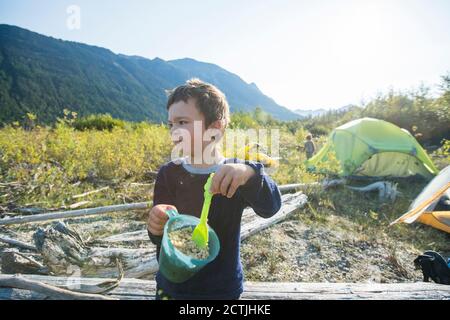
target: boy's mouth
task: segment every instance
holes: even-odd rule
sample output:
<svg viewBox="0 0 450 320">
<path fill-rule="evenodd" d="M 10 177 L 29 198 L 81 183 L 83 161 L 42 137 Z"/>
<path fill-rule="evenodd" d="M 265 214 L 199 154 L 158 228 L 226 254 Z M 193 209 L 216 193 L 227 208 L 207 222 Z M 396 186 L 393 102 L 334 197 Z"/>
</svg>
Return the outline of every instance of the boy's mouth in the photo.
<svg viewBox="0 0 450 320">
<path fill-rule="evenodd" d="M 172 142 L 176 145 L 182 142 L 183 138 L 181 135 L 180 137 L 174 138 L 172 138 Z"/>
</svg>

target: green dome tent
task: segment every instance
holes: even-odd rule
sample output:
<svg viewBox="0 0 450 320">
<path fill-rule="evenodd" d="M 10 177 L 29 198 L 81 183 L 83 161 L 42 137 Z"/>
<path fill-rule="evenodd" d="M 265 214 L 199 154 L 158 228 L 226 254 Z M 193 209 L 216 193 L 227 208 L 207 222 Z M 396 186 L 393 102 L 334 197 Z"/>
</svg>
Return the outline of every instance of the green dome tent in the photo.
<svg viewBox="0 0 450 320">
<path fill-rule="evenodd" d="M 321 162 L 327 161 L 329 152 L 334 151 L 340 164 L 342 176 L 383 177 L 404 177 L 418 175 L 430 179 L 439 172 L 425 151 L 411 134 L 407 130 L 402 129 L 391 123 L 381 120 L 370 118 L 361 118 L 347 123 L 333 130 L 325 146 L 313 157 L 305 162 L 309 168 L 313 168 Z"/>
</svg>

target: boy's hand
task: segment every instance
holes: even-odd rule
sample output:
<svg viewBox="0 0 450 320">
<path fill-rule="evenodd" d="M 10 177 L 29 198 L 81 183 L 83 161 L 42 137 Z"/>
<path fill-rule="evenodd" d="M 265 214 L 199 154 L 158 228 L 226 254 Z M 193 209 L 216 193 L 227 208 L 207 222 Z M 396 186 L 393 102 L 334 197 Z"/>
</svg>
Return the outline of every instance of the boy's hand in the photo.
<svg viewBox="0 0 450 320">
<path fill-rule="evenodd" d="M 252 176 L 256 174 L 255 170 L 251 167 L 247 165 L 237 163 L 239 164 L 224 164 L 214 175 L 212 180 L 211 191 L 214 194 L 221 194 L 229 198 L 231 198 L 235 193 L 238 187 L 244 185 Z"/>
<path fill-rule="evenodd" d="M 164 212 L 170 209 L 174 209 L 177 210 L 175 206 L 171 205 L 162 204 L 158 205 L 157 205 L 152 208 L 149 214 L 148 220 L 148 224 L 147 228 L 150 233 L 156 236 L 160 236 L 163 234 L 165 223 L 167 222 L 168 218 L 167 214 Z"/>
</svg>

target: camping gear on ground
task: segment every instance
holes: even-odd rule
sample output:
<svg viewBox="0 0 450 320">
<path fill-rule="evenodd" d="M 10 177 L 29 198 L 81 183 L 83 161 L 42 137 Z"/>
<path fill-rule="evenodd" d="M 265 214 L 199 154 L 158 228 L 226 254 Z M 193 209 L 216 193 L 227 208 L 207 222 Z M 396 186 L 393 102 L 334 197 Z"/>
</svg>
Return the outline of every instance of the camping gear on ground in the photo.
<svg viewBox="0 0 450 320">
<path fill-rule="evenodd" d="M 365 177 L 405 177 L 419 175 L 429 180 L 439 172 L 425 151 L 411 134 L 407 130 L 402 129 L 391 123 L 381 120 L 370 118 L 361 118 L 347 123 L 333 130 L 323 148 L 312 158 L 306 161 L 307 168 L 314 169 L 320 162 L 326 162 L 329 158 L 329 153 L 334 151 L 341 168 L 340 176 Z"/>
<path fill-rule="evenodd" d="M 396 198 L 400 193 L 397 189 L 397 183 L 393 183 L 386 181 L 381 181 L 370 184 L 364 187 L 359 187 L 347 186 L 347 188 L 358 191 L 363 192 L 379 191 L 378 192 L 380 201 L 388 201 L 394 202 Z"/>
<path fill-rule="evenodd" d="M 391 225 L 401 222 L 412 224 L 415 220 L 446 232 L 450 234 L 450 166 L 447 166 L 427 185 L 412 203 L 409 208 L 409 211 L 393 222 L 392 221 Z"/>
<path fill-rule="evenodd" d="M 214 173 L 211 173 L 208 178 L 204 186 L 204 201 L 200 218 L 200 222 L 195 228 L 192 234 L 192 239 L 198 247 L 203 248 L 207 247 L 208 241 L 208 232 L 207 219 L 212 198 L 213 194 L 210 191 L 212 180 Z"/>
<path fill-rule="evenodd" d="M 450 259 L 446 260 L 438 253 L 434 251 L 427 251 L 420 255 L 414 260 L 414 264 L 417 269 L 421 269 L 423 274 L 423 281 L 428 283 L 430 278 L 436 283 L 450 285 Z"/>
<path fill-rule="evenodd" d="M 220 243 L 217 235 L 213 229 L 208 226 L 209 248 L 209 255 L 205 260 L 196 259 L 183 253 L 175 248 L 171 242 L 169 236 L 170 232 L 184 228 L 189 227 L 193 228 L 199 224 L 200 219 L 191 215 L 180 214 L 174 210 L 167 210 L 166 212 L 169 218 L 164 228 L 164 232 L 161 245 L 159 260 L 159 271 L 170 281 L 176 283 L 182 283 L 189 279 L 205 266 L 216 258 L 220 249 Z"/>
</svg>

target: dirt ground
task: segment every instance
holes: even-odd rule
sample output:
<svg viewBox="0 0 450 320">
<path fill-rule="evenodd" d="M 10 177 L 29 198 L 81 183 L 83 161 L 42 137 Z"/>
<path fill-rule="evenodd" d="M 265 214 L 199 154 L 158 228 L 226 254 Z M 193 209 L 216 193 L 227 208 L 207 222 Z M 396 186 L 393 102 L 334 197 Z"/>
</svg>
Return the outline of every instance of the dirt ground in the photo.
<svg viewBox="0 0 450 320">
<path fill-rule="evenodd" d="M 383 239 L 376 241 L 370 241 L 360 232 L 355 224 L 342 217 L 330 216 L 328 223 L 334 225 L 332 229 L 328 226 L 320 225 L 310 225 L 294 218 L 276 225 L 244 241 L 241 248 L 242 261 L 246 279 L 253 281 L 294 282 L 375 282 L 379 283 L 398 282 L 413 282 L 422 280 L 421 271 L 415 270 L 413 261 L 420 252 L 410 246 L 400 243 L 393 244 Z"/>
</svg>

